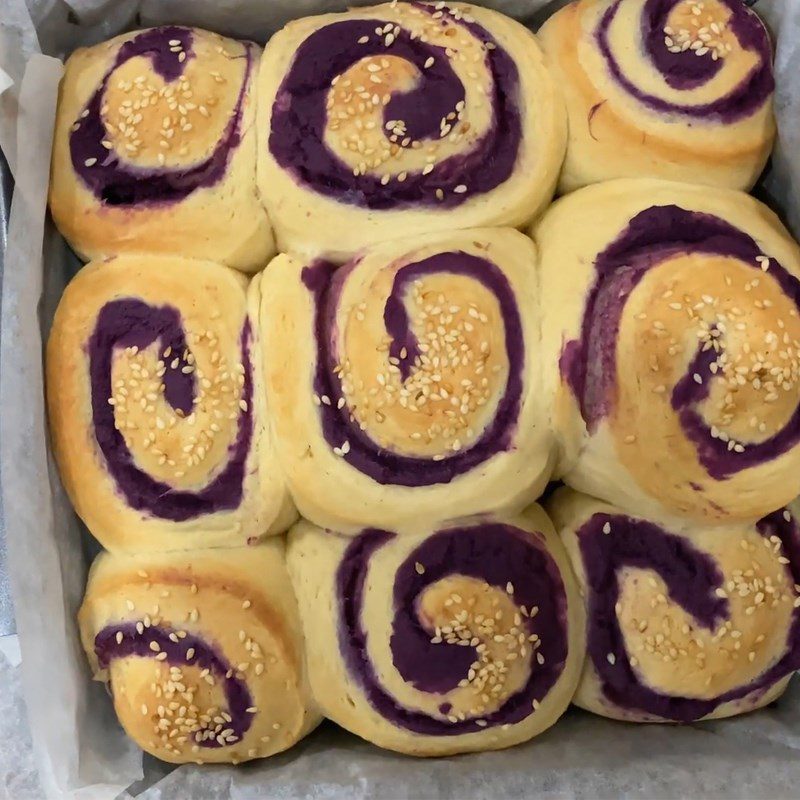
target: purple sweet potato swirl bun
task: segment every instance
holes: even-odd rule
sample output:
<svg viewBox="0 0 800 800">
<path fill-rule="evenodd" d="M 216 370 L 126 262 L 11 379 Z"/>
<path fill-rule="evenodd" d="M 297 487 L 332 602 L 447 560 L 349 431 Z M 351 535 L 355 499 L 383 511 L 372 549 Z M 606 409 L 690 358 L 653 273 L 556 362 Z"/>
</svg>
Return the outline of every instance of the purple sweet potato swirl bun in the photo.
<svg viewBox="0 0 800 800">
<path fill-rule="evenodd" d="M 800 535 L 791 509 L 780 509 L 754 524 L 714 528 L 693 525 L 676 528 L 632 515 L 570 490 L 559 490 L 547 505 L 562 535 L 582 587 L 587 613 L 587 647 L 589 664 L 576 694 L 576 704 L 606 716 L 637 721 L 692 722 L 704 718 L 728 716 L 757 708 L 780 695 L 788 679 L 800 665 L 800 615 L 797 586 L 800 582 Z"/>
<path fill-rule="evenodd" d="M 550 199 L 564 151 L 566 134 L 563 104 L 533 34 L 519 23 L 480 6 L 411 2 L 395 3 L 302 19 L 285 27 L 267 45 L 261 67 L 259 120 L 260 138 L 259 186 L 284 250 L 323 253 L 343 261 L 365 245 L 394 238 L 397 228 L 424 233 L 493 224 L 518 226 L 534 216 Z"/>
<path fill-rule="evenodd" d="M 753 186 L 767 161 L 775 135 L 773 96 L 775 88 L 772 47 L 765 24 L 742 0 L 576 0 L 547 19 L 539 35 L 564 92 L 569 118 L 570 140 L 559 184 L 562 193 L 599 181 L 624 177 L 652 177 L 746 190 Z"/>
<path fill-rule="evenodd" d="M 248 301 L 245 277 L 215 263 L 171 256 L 123 256 L 86 265 L 69 284 L 58 306 L 48 343 L 47 382 L 50 427 L 62 481 L 78 513 L 92 533 L 107 549 L 134 552 L 163 551 L 208 546 L 234 546 L 257 541 L 267 533 L 283 531 L 292 522 L 292 510 L 274 456 L 264 414 L 260 334 Z"/>
<path fill-rule="evenodd" d="M 341 267 L 325 260 L 278 256 L 261 280 L 262 317 L 265 340 L 268 403 L 273 416 L 275 434 L 295 500 L 304 517 L 320 525 L 340 529 L 372 527 L 393 529 L 415 518 L 454 518 L 481 512 L 524 507 L 538 496 L 548 477 L 552 460 L 552 438 L 540 380 L 539 323 L 535 248 L 529 239 L 509 229 L 475 229 L 464 232 L 398 240 L 369 248 Z"/>
<path fill-rule="evenodd" d="M 554 397 L 554 423 L 563 447 L 560 472 L 569 486 L 650 518 L 676 516 L 708 524 L 752 523 L 797 497 L 800 486 L 800 248 L 772 211 L 744 193 L 667 181 L 623 179 L 583 188 L 555 203 L 532 233 L 540 248 L 544 320 L 542 328 Z"/>
<path fill-rule="evenodd" d="M 274 251 L 272 227 L 256 191 L 256 77 L 262 49 L 252 42 L 239 42 L 205 30 L 174 25 L 127 32 L 91 47 L 77 48 L 66 61 L 54 129 L 49 204 L 56 225 L 79 256 L 88 262 L 123 254 L 160 253 L 207 259 L 248 272 L 259 270 Z"/>
<path fill-rule="evenodd" d="M 415 531 L 367 529 L 350 538 L 303 524 L 290 533 L 289 564 L 297 588 L 306 634 L 322 638 L 309 647 L 311 682 L 327 716 L 381 746 L 424 756 L 506 746 L 529 738 L 553 723 L 566 707 L 583 658 L 583 625 L 574 580 L 549 521 L 536 506 L 517 517 L 481 517 L 450 524 L 418 525 Z M 314 621 L 314 601 L 331 591 L 331 605 Z"/>
</svg>

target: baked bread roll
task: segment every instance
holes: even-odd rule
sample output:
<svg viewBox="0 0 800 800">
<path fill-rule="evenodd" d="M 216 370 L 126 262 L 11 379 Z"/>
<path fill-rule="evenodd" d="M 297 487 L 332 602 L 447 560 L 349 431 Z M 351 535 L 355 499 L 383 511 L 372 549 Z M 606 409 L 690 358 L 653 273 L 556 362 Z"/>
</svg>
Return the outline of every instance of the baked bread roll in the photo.
<svg viewBox="0 0 800 800">
<path fill-rule="evenodd" d="M 68 59 L 61 85 L 52 156 L 50 207 L 57 226 L 78 254 L 87 261 L 125 253 L 178 253 L 190 257 L 206 258 L 248 271 L 262 268 L 274 251 L 272 229 L 257 195 L 255 180 L 256 147 L 254 82 L 261 49 L 251 43 L 240 43 L 203 30 L 171 26 L 127 33 L 94 47 L 78 50 Z"/>
<path fill-rule="evenodd" d="M 290 531 L 287 561 L 297 595 L 307 643 L 307 664 L 313 695 L 326 717 L 379 746 L 422 757 L 504 748 L 529 739 L 553 725 L 567 707 L 574 691 L 585 654 L 583 609 L 567 558 L 549 520 L 537 505 L 518 516 L 477 518 L 445 525 L 418 525 L 415 534 L 399 536 L 388 530 L 366 529 L 353 539 L 334 534 L 303 521 Z"/>
<path fill-rule="evenodd" d="M 92 567 L 79 619 L 82 642 L 95 678 L 109 683 L 117 716 L 128 734 L 147 752 L 167 762 L 236 762 L 268 756 L 289 748 L 317 725 L 321 717 L 312 709 L 303 663 L 303 643 L 294 595 L 286 570 L 283 539 L 273 539 L 254 547 L 164 554 L 100 555 Z"/>
<path fill-rule="evenodd" d="M 800 305 L 800 249 L 768 208 L 742 193 L 667 182 L 622 180 L 586 188 L 555 203 L 534 233 L 540 249 L 546 393 L 554 399 L 554 420 L 562 445 L 560 472 L 568 485 L 647 517 L 679 515 L 707 523 L 756 520 L 800 494 Z"/>
<path fill-rule="evenodd" d="M 295 517 L 271 450 L 261 373 L 258 328 L 246 305 L 245 276 L 213 263 L 166 256 L 123 256 L 85 266 L 67 287 L 57 309 L 47 347 L 47 391 L 51 437 L 62 480 L 79 516 L 104 546 L 110 550 L 141 551 L 244 545 L 266 533 L 284 531 Z"/>
<path fill-rule="evenodd" d="M 747 190 L 755 183 L 769 156 L 774 139 L 772 47 L 762 21 L 740 0 L 577 0 L 550 17 L 539 32 L 542 46 L 566 99 L 569 121 L 568 147 L 558 190 L 563 193 L 594 182 L 623 177 L 655 177 Z"/>
<path fill-rule="evenodd" d="M 437 234 L 376 245 L 334 273 L 330 262 L 303 262 L 281 254 L 254 280 L 251 291 L 269 299 L 260 303 L 267 389 L 276 442 L 293 496 L 303 516 L 324 527 L 349 530 L 367 525 L 416 528 L 419 520 L 443 519 L 505 508 L 520 509 L 539 496 L 550 474 L 552 437 L 540 382 L 539 307 L 535 273 L 535 249 L 528 237 L 509 229 L 480 229 L 448 235 Z"/>
<path fill-rule="evenodd" d="M 664 526 L 564 488 L 547 505 L 575 568 L 587 608 L 587 660 L 574 702 L 585 709 L 612 718 L 643 722 L 662 721 L 685 722 L 735 715 L 767 705 L 782 694 L 793 672 L 800 667 L 800 534 L 794 512 L 783 508 L 758 522 L 720 527 Z"/>
<path fill-rule="evenodd" d="M 258 185 L 273 222 L 281 250 L 345 260 L 362 247 L 393 238 L 486 225 L 522 226 L 550 201 L 566 144 L 566 117 L 562 101 L 533 34 L 517 22 L 479 6 L 459 4 L 389 3 L 292 21 L 267 43 L 259 75 L 259 140 Z"/>
</svg>

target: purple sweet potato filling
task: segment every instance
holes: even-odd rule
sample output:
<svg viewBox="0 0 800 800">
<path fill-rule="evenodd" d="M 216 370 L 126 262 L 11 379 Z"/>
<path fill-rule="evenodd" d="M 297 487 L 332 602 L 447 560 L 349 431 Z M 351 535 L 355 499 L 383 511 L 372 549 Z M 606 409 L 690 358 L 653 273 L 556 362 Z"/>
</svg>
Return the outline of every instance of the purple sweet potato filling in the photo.
<svg viewBox="0 0 800 800">
<path fill-rule="evenodd" d="M 674 103 L 643 91 L 637 87 L 633 76 L 626 75 L 613 53 L 609 40 L 609 30 L 620 7 L 621 0 L 616 0 L 605 12 L 595 33 L 596 42 L 612 76 L 627 92 L 652 110 L 668 114 L 674 113 L 699 119 L 711 118 L 728 124 L 751 115 L 763 106 L 774 90 L 771 47 L 767 33 L 759 18 L 739 0 L 719 0 L 732 11 L 728 26 L 744 50 L 757 52 L 758 62 L 739 84 L 726 95 L 708 103 L 695 105 Z M 714 61 L 710 53 L 700 57 L 691 49 L 678 53 L 671 53 L 665 43 L 664 27 L 672 10 L 681 0 L 647 0 L 642 15 L 640 35 L 643 51 L 671 88 L 685 90 L 690 90 L 703 85 L 716 76 L 723 64 L 724 58 Z"/>
<path fill-rule="evenodd" d="M 135 657 L 152 659 L 156 654 L 150 647 L 151 642 L 157 642 L 160 651 L 167 653 L 166 664 L 183 668 L 191 666 L 200 670 L 208 669 L 223 690 L 227 706 L 226 711 L 231 717 L 228 727 L 232 730 L 232 736 L 240 740 L 251 726 L 254 715 L 246 710 L 254 705 L 245 681 L 234 674 L 227 677 L 233 666 L 209 643 L 195 634 L 188 633 L 182 638 L 178 638 L 174 630 L 164 626 L 144 627 L 141 633 L 137 632 L 136 624 L 131 622 L 105 626 L 96 636 L 94 647 L 101 668 L 107 669 L 113 660 Z M 197 738 L 196 743 L 202 747 L 215 748 L 221 746 L 216 739 Z M 122 633 L 122 640 L 117 642 L 117 634 Z M 177 640 L 170 639 L 171 633 Z"/>
<path fill-rule="evenodd" d="M 445 736 L 476 732 L 489 727 L 520 722 L 533 712 L 533 700 L 542 701 L 561 675 L 568 655 L 567 593 L 557 566 L 538 538 L 510 525 L 488 522 L 478 526 L 444 529 L 427 538 L 397 567 L 392 588 L 394 611 L 390 644 L 394 665 L 406 682 L 423 692 L 443 695 L 455 688 L 477 656 L 474 647 L 430 643 L 433 631 L 425 629 L 418 614 L 418 602 L 426 588 L 447 577 L 457 575 L 475 578 L 504 592 L 512 582 L 514 603 L 540 609 L 533 620 L 524 616 L 522 625 L 527 633 L 539 635 L 544 664 L 533 662 L 529 679 L 519 691 L 508 697 L 497 711 L 480 717 L 488 724 L 480 727 L 474 719 L 452 722 L 445 718 L 451 707 L 442 696 L 439 718 L 401 704 L 383 686 L 367 651 L 368 634 L 362 619 L 367 572 L 372 554 L 396 536 L 389 532 L 370 528 L 354 539 L 345 552 L 336 575 L 337 606 L 339 611 L 339 645 L 348 670 L 359 683 L 369 703 L 390 723 L 422 735 Z M 425 565 L 424 575 L 417 572 L 417 562 Z"/>
<path fill-rule="evenodd" d="M 383 110 L 383 120 L 404 120 L 409 139 L 424 142 L 440 139 L 440 122 L 466 96 L 464 87 L 451 66 L 445 49 L 411 37 L 408 31 L 401 29 L 390 48 L 385 46 L 384 37 L 375 35 L 375 29 L 389 23 L 375 19 L 351 20 L 331 23 L 309 35 L 298 48 L 278 91 L 272 110 L 269 150 L 279 165 L 304 186 L 342 202 L 380 211 L 424 204 L 448 209 L 494 189 L 510 178 L 517 160 L 521 137 L 518 70 L 512 58 L 483 27 L 473 22 L 457 21 L 445 10 L 451 25 L 467 29 L 471 35 L 495 48 L 485 50 L 484 63 L 475 69 L 485 69 L 492 76 L 493 90 L 486 100 L 491 104 L 492 122 L 486 133 L 465 153 L 452 156 L 437 164 L 429 174 L 410 173 L 405 181 L 382 184 L 379 175 L 353 175 L 353 170 L 323 144 L 328 118 L 326 103 L 332 81 L 361 59 L 371 56 L 396 56 L 416 66 L 419 72 L 418 84 L 408 93 L 395 93 Z M 413 4 L 424 13 L 434 13 L 433 5 Z M 466 193 L 453 192 L 459 184 L 467 187 Z M 433 63 L 426 69 L 425 65 L 433 57 Z"/>
<path fill-rule="evenodd" d="M 110 301 L 102 307 L 88 345 L 89 366 L 94 434 L 110 475 L 129 506 L 152 516 L 178 522 L 219 511 L 237 508 L 242 501 L 246 462 L 250 450 L 253 430 L 252 405 L 252 368 L 249 355 L 251 333 L 249 320 L 245 323 L 241 336 L 242 362 L 245 370 L 242 397 L 248 409 L 239 413 L 237 437 L 229 448 L 229 459 L 222 469 L 203 489 L 196 491 L 179 490 L 153 478 L 137 466 L 121 432 L 115 426 L 114 407 L 107 402 L 112 395 L 111 372 L 114 350 L 135 346 L 142 350 L 159 341 L 160 358 L 169 347 L 176 355 L 188 350 L 179 310 L 169 305 L 158 307 L 131 298 Z M 184 374 L 181 369 L 168 369 L 164 376 L 164 398 L 173 408 L 187 415 L 192 410 L 195 393 L 194 374 Z"/>
<path fill-rule="evenodd" d="M 401 376 L 407 377 L 418 349 L 404 305 L 405 292 L 413 282 L 427 275 L 446 273 L 469 277 L 483 284 L 498 299 L 504 324 L 505 343 L 509 372 L 504 390 L 493 418 L 477 441 L 472 445 L 440 461 L 400 455 L 381 448 L 351 419 L 347 401 L 338 409 L 340 399 L 344 398 L 338 376 L 334 372 L 340 355 L 336 352 L 336 320 L 342 288 L 357 262 L 352 262 L 337 271 L 328 262 L 316 262 L 303 270 L 302 279 L 315 298 L 315 334 L 317 345 L 317 358 L 314 370 L 314 391 L 319 397 L 328 396 L 332 404 L 319 406 L 324 437 L 332 448 L 349 441 L 350 449 L 343 457 L 351 466 L 383 485 L 426 486 L 448 482 L 513 446 L 513 439 L 521 403 L 525 351 L 521 320 L 513 290 L 507 278 L 491 261 L 458 251 L 439 253 L 423 260 L 403 266 L 397 272 L 383 312 L 386 329 L 391 338 L 390 353 L 399 359 L 403 346 L 408 355 L 400 361 Z"/>
<path fill-rule="evenodd" d="M 710 699 L 700 699 L 662 694 L 643 683 L 631 665 L 615 607 L 619 599 L 618 573 L 625 567 L 655 570 L 666 584 L 670 601 L 678 605 L 693 617 L 697 626 L 713 631 L 729 615 L 728 599 L 716 596 L 715 590 L 723 586 L 724 579 L 712 558 L 694 547 L 688 538 L 669 533 L 654 523 L 618 514 L 597 513 L 576 531 L 586 577 L 587 631 L 587 649 L 605 697 L 616 706 L 678 722 L 691 722 L 710 714 L 721 704 L 741 699 L 756 692 L 764 692 L 800 667 L 800 615 L 795 609 L 784 652 L 773 665 L 753 681 Z M 758 530 L 765 537 L 776 535 L 780 538 L 791 585 L 800 583 L 800 538 L 795 521 L 786 522 L 781 509 L 758 522 Z M 610 525 L 610 533 L 603 533 L 605 525 Z"/>
<path fill-rule="evenodd" d="M 560 358 L 560 371 L 578 400 L 583 418 L 589 430 L 594 431 L 602 419 L 609 415 L 616 401 L 617 363 L 617 342 L 622 315 L 628 298 L 648 271 L 669 259 L 685 253 L 701 253 L 733 257 L 762 274 L 757 257 L 764 255 L 757 243 L 747 234 L 715 216 L 668 205 L 651 207 L 634 216 L 625 230 L 595 260 L 596 277 L 587 297 L 580 339 L 566 342 Z M 743 470 L 772 460 L 800 442 L 800 405 L 782 429 L 763 441 L 747 443 L 743 452 L 729 450 L 726 441 L 714 437 L 698 409 L 714 378 L 710 365 L 714 358 L 711 351 L 698 350 L 684 376 L 674 387 L 670 400 L 687 438 L 693 442 L 700 462 L 713 479 L 723 480 Z M 790 301 L 800 310 L 800 282 L 775 259 L 770 258 L 769 275 L 777 281 Z M 702 376 L 702 384 L 696 383 L 691 376 L 696 372 Z"/>
<path fill-rule="evenodd" d="M 247 44 L 245 52 L 246 68 L 233 112 L 220 140 L 207 158 L 191 167 L 172 169 L 166 167 L 152 168 L 138 167 L 123 163 L 116 151 L 104 147 L 102 143 L 108 136 L 100 111 L 105 101 L 106 88 L 115 71 L 131 58 L 142 56 L 149 59 L 155 72 L 168 82 L 174 82 L 183 72 L 190 59 L 195 57 L 191 49 L 192 35 L 188 28 L 168 26 L 148 30 L 122 45 L 114 62 L 104 77 L 76 122 L 78 127 L 70 133 L 70 152 L 73 170 L 104 205 L 128 207 L 151 203 L 174 203 L 182 200 L 197 189 L 215 185 L 225 176 L 231 152 L 239 145 L 242 110 L 253 62 L 253 45 Z M 182 50 L 172 51 L 169 41 L 180 41 Z M 180 51 L 186 54 L 184 62 L 179 61 Z M 85 164 L 95 158 L 91 167 Z"/>
</svg>

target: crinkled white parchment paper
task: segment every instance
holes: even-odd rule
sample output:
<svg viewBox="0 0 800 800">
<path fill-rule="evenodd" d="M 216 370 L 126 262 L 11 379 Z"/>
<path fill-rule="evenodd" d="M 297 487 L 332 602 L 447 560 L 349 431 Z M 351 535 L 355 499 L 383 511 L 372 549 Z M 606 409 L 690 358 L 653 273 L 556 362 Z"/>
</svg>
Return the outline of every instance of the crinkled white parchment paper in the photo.
<svg viewBox="0 0 800 800">
<path fill-rule="evenodd" d="M 28 0 L 29 14 L 23 0 L 0 0 L 0 69 L 13 84 L 0 94 L 0 142 L 17 180 L 6 257 L 0 335 L 0 467 L 12 582 L 23 663 L 17 668 L 0 656 L 0 795 L 20 800 L 30 797 L 73 795 L 82 798 L 142 797 L 151 800 L 234 798 L 390 798 L 669 797 L 796 798 L 800 784 L 800 679 L 774 707 L 739 719 L 689 726 L 636 726 L 606 721 L 573 709 L 546 734 L 512 750 L 445 759 L 415 760 L 381 751 L 328 723 L 288 753 L 238 768 L 185 766 L 175 769 L 140 754 L 121 732 L 102 686 L 90 682 L 74 627 L 91 550 L 62 491 L 46 444 L 41 347 L 58 298 L 77 263 L 44 216 L 51 134 L 60 64 L 40 52 L 59 56 L 133 26 L 168 22 L 192 24 L 262 41 L 289 18 L 345 7 L 343 0 L 70 0 Z M 777 41 L 779 142 L 760 191 L 800 236 L 800 0 L 760 0 L 756 8 L 767 20 Z M 489 3 L 535 27 L 561 0 L 495 0 Z M 32 741 L 19 695 L 25 695 Z M 40 778 L 33 774 L 34 752 Z"/>
</svg>

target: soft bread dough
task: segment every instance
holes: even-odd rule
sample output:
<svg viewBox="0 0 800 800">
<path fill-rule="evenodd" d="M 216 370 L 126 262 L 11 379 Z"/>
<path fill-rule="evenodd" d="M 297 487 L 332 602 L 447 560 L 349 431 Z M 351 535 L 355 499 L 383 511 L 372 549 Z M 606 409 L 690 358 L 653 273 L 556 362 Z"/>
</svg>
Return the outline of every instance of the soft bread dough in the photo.
<svg viewBox="0 0 800 800">
<path fill-rule="evenodd" d="M 651 518 L 672 514 L 711 523 L 758 519 L 800 494 L 800 428 L 798 378 L 800 331 L 800 250 L 773 213 L 756 200 L 739 192 L 651 180 L 618 180 L 586 188 L 555 202 L 533 232 L 540 252 L 544 379 L 561 448 L 558 471 L 568 485 Z"/>
<path fill-rule="evenodd" d="M 772 56 L 768 35 L 755 13 L 738 0 L 624 0 L 579 0 L 564 7 L 547 20 L 537 35 L 565 97 L 569 119 L 568 149 L 558 187 L 561 194 L 603 180 L 625 177 L 655 177 L 747 190 L 754 184 L 767 161 L 774 139 Z M 604 55 L 601 43 L 607 37 L 608 55 Z M 682 47 L 687 41 L 687 50 L 677 53 L 669 50 Z"/>
<path fill-rule="evenodd" d="M 259 304 L 267 391 L 275 440 L 292 494 L 303 516 L 322 526 L 348 530 L 366 525 L 413 528 L 420 519 L 443 519 L 501 509 L 519 510 L 541 494 L 551 471 L 552 438 L 540 383 L 539 324 L 540 307 L 535 274 L 536 252 L 530 240 L 512 229 L 479 229 L 450 235 L 436 234 L 374 246 L 331 276 L 324 265 L 278 256 L 251 285 L 251 304 Z M 397 320 L 404 310 L 411 337 Z M 327 288 L 326 298 L 320 298 L 319 287 Z"/>
<path fill-rule="evenodd" d="M 274 251 L 273 232 L 256 192 L 255 84 L 261 49 L 252 43 L 241 43 L 203 30 L 170 26 L 124 34 L 90 48 L 77 49 L 67 61 L 60 89 L 51 167 L 50 208 L 59 230 L 84 261 L 128 253 L 173 253 L 214 260 L 249 272 L 262 268 Z M 118 59 L 141 42 L 147 43 L 147 55 L 134 55 L 115 67 Z M 106 180 L 106 160 L 120 169 Z M 92 100 L 108 74 L 107 86 L 93 106 Z M 168 73 L 166 77 L 154 67 L 156 57 Z M 150 198 L 154 186 L 162 193 Z M 148 199 L 137 199 L 143 191 Z"/>
<path fill-rule="evenodd" d="M 164 554 L 100 555 L 93 564 L 79 618 L 82 642 L 95 678 L 109 682 L 117 715 L 128 734 L 147 752 L 168 762 L 237 762 L 268 756 L 288 749 L 316 726 L 322 717 L 312 708 L 303 662 L 303 643 L 294 594 L 286 571 L 284 540 L 272 539 L 258 546 Z"/>
<path fill-rule="evenodd" d="M 246 280 L 241 274 L 213 263 L 166 256 L 124 256 L 85 266 L 66 288 L 56 313 L 47 346 L 47 392 L 51 437 L 62 480 L 79 515 L 102 544 L 110 550 L 141 551 L 243 545 L 269 532 L 285 531 L 295 517 L 273 451 L 266 416 L 258 326 L 246 299 Z M 170 384 L 184 380 L 187 408 L 176 408 Z M 184 352 L 173 351 L 170 343 L 182 340 Z"/>
<path fill-rule="evenodd" d="M 777 511 L 758 526 L 743 524 L 712 528 L 693 525 L 662 527 L 570 489 L 561 489 L 546 504 L 570 557 L 587 606 L 588 653 L 582 679 L 572 702 L 599 715 L 631 721 L 688 721 L 726 717 L 764 707 L 782 694 L 800 660 L 796 575 L 800 575 L 800 542 L 794 508 Z M 615 584 L 620 588 L 615 610 L 627 664 L 618 653 L 600 652 L 595 643 L 602 637 L 596 626 L 608 627 L 602 595 Z M 677 590 L 700 608 L 718 603 L 720 614 L 709 628 L 699 621 L 671 594 Z M 601 588 L 590 585 L 587 575 L 598 571 L 598 547 L 613 564 L 615 553 L 623 564 L 613 575 L 603 575 Z M 660 694 L 664 700 L 649 708 L 637 704 L 630 680 Z M 764 673 L 780 664 L 771 680 L 763 680 Z M 617 695 L 609 696 L 603 685 L 611 681 Z M 686 701 L 708 701 L 708 705 L 687 706 Z M 661 716 L 652 712 L 663 707 L 669 715 Z M 636 676 L 629 679 L 621 675 L 629 670 Z M 719 701 L 727 693 L 735 694 L 730 700 Z M 706 561 L 713 577 L 707 579 Z M 741 691 L 753 683 L 753 691 Z"/>
<path fill-rule="evenodd" d="M 287 558 L 300 609 L 307 645 L 308 670 L 314 697 L 325 715 L 349 730 L 382 747 L 417 756 L 432 756 L 504 748 L 530 739 L 554 724 L 566 709 L 574 691 L 584 657 L 584 621 L 581 601 L 565 554 L 548 518 L 537 505 L 516 516 L 486 516 L 450 524 L 417 525 L 415 532 L 400 536 L 372 529 L 353 539 L 300 522 L 290 533 Z M 463 638 L 471 647 L 457 645 Z"/>
<path fill-rule="evenodd" d="M 563 100 L 545 64 L 535 36 L 518 22 L 485 8 L 454 3 L 438 8 L 402 2 L 295 20 L 270 39 L 263 56 L 259 78 L 259 137 L 258 186 L 276 229 L 280 250 L 345 260 L 362 247 L 392 238 L 486 225 L 523 226 L 549 203 L 565 151 L 566 121 Z M 515 159 L 508 143 L 518 123 L 520 137 Z M 391 119 L 395 102 L 404 104 L 406 120 Z M 506 165 L 510 174 L 498 183 L 491 177 Z M 347 62 L 341 73 L 327 75 L 333 64 Z M 437 165 L 452 156 L 457 160 L 437 169 Z M 454 107 L 440 105 L 452 94 Z M 310 89 L 300 80 L 307 69 Z M 417 88 L 423 95 L 403 99 Z M 414 130 L 425 131 L 413 144 Z M 426 81 L 431 80 L 430 95 L 424 93 Z M 376 35 L 376 22 L 387 33 Z"/>
</svg>

